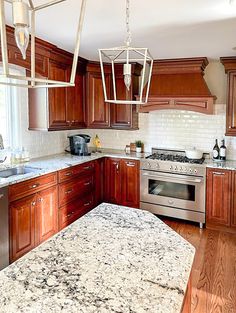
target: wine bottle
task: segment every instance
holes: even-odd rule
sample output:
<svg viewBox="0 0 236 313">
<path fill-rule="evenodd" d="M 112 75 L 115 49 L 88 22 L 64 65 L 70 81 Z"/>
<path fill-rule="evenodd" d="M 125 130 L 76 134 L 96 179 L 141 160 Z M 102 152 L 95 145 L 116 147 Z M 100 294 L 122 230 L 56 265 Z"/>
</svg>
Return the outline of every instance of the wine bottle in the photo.
<svg viewBox="0 0 236 313">
<path fill-rule="evenodd" d="M 226 159 L 226 150 L 225 141 L 223 138 L 222 143 L 220 149 L 220 160 L 225 161 Z"/>
<path fill-rule="evenodd" d="M 218 160 L 220 157 L 220 150 L 218 144 L 218 140 L 216 139 L 214 148 L 213 149 L 213 158 L 214 160 Z"/>
</svg>

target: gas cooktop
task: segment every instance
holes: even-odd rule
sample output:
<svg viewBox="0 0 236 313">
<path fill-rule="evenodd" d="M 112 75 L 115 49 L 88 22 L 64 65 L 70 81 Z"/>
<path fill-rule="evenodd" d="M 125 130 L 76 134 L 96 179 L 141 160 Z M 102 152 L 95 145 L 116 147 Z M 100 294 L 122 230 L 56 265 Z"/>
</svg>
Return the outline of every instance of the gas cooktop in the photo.
<svg viewBox="0 0 236 313">
<path fill-rule="evenodd" d="M 146 159 L 158 160 L 163 161 L 168 161 L 184 163 L 197 164 L 203 164 L 205 160 L 205 158 L 204 157 L 200 159 L 189 159 L 185 156 L 180 154 L 173 154 L 157 153 L 153 153 L 153 154 L 147 157 Z"/>
</svg>

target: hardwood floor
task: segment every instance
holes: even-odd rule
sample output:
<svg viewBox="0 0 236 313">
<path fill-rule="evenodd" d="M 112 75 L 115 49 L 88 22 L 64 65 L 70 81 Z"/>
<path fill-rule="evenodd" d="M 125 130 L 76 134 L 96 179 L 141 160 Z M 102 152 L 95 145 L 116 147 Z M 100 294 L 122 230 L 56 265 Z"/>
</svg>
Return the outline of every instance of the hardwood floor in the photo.
<svg viewBox="0 0 236 313">
<path fill-rule="evenodd" d="M 208 230 L 206 229 L 200 230 L 197 224 L 192 224 L 187 222 L 177 221 L 165 218 L 162 218 L 162 220 L 192 244 L 196 249 L 196 254 L 192 274 L 192 288 L 191 313 L 236 313 L 236 235 L 217 231 Z"/>
</svg>

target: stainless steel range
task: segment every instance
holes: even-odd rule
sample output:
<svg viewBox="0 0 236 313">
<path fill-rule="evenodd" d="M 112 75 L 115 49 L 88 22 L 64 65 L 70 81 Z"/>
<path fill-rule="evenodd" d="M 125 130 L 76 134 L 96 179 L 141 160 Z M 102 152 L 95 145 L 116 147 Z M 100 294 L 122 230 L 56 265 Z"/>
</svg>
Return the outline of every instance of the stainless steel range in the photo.
<svg viewBox="0 0 236 313">
<path fill-rule="evenodd" d="M 141 161 L 141 208 L 150 211 L 155 214 L 173 217 L 192 221 L 199 222 L 202 229 L 205 220 L 205 185 L 206 169 L 203 164 L 205 159 L 203 158 L 199 160 L 191 160 L 185 157 L 185 151 L 179 151 L 156 149 L 152 148 L 152 155 Z"/>
</svg>

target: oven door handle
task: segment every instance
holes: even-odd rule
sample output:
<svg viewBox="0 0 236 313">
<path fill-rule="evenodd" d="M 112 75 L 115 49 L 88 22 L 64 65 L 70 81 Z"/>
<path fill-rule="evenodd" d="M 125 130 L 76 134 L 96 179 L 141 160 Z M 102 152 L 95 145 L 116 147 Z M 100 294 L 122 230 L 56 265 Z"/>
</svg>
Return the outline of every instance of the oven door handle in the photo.
<svg viewBox="0 0 236 313">
<path fill-rule="evenodd" d="M 144 176 L 153 177 L 157 179 L 166 178 L 164 179 L 169 178 L 174 180 L 178 180 L 182 182 L 202 183 L 203 181 L 202 179 L 198 178 L 190 179 L 188 178 L 182 179 L 178 177 L 174 176 L 175 177 L 160 175 L 151 174 L 147 173 L 143 173 L 142 175 Z"/>
</svg>

